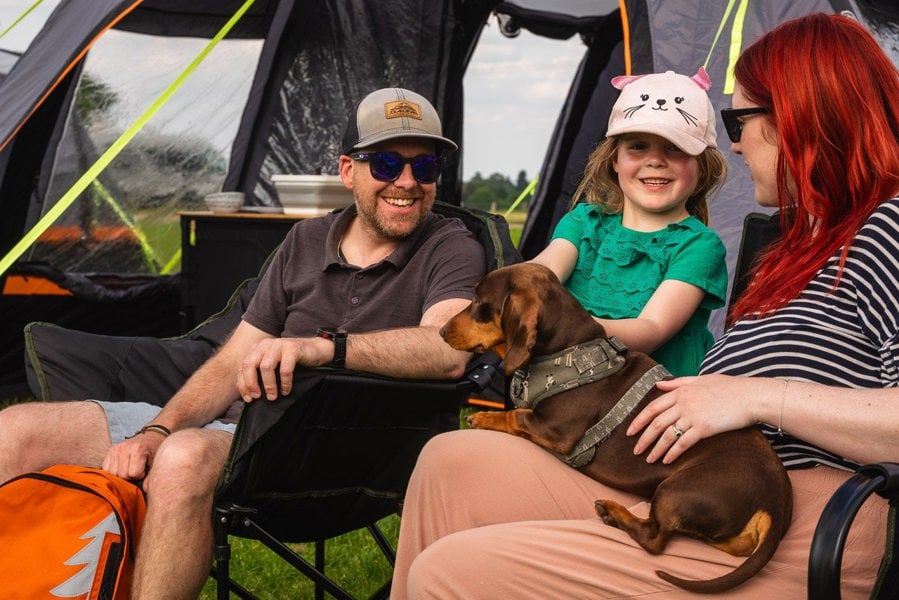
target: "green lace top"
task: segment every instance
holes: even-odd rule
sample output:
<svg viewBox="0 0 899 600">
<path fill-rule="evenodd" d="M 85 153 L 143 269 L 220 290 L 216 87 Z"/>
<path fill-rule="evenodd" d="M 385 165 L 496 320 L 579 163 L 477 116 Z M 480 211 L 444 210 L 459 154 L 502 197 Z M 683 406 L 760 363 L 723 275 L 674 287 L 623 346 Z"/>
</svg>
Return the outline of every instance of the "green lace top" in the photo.
<svg viewBox="0 0 899 600">
<path fill-rule="evenodd" d="M 578 259 L 574 270 L 564 285 L 590 313 L 601 318 L 616 319 L 637 317 L 661 282 L 667 279 L 683 281 L 703 289 L 706 294 L 698 309 L 680 332 L 651 355 L 676 376 L 696 374 L 703 357 L 714 341 L 707 324 L 711 311 L 724 305 L 727 283 L 724 246 L 717 234 L 692 216 L 654 232 L 641 232 L 622 227 L 620 214 L 605 214 L 597 207 L 582 202 L 564 216 L 557 225 L 553 237 L 569 240 L 578 250 Z"/>
</svg>

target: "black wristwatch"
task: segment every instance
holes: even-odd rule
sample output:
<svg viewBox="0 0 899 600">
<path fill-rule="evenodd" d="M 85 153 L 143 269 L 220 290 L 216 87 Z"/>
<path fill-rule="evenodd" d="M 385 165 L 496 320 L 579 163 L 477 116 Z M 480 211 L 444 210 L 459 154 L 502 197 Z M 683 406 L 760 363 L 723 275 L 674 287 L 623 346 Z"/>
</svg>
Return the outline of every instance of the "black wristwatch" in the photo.
<svg viewBox="0 0 899 600">
<path fill-rule="evenodd" d="M 317 328 L 316 335 L 334 342 L 334 355 L 329 366 L 336 368 L 342 368 L 345 366 L 346 356 L 347 332 L 331 327 Z"/>
</svg>

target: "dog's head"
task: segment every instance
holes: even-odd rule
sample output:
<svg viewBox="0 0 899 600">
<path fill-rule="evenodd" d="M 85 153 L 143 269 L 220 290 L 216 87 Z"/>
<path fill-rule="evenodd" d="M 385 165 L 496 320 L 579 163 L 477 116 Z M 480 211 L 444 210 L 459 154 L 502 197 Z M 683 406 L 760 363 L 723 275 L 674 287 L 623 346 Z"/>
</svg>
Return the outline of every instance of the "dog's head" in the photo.
<svg viewBox="0 0 899 600">
<path fill-rule="evenodd" d="M 506 375 L 510 374 L 528 362 L 533 354 L 551 353 L 567 346 L 555 348 L 551 346 L 571 332 L 554 331 L 566 316 L 576 322 L 578 318 L 586 318 L 593 326 L 601 328 L 564 288 L 551 270 L 537 263 L 520 263 L 490 272 L 478 283 L 472 304 L 448 321 L 441 331 L 441 335 L 455 349 L 482 353 L 491 349 L 504 359 Z"/>
</svg>

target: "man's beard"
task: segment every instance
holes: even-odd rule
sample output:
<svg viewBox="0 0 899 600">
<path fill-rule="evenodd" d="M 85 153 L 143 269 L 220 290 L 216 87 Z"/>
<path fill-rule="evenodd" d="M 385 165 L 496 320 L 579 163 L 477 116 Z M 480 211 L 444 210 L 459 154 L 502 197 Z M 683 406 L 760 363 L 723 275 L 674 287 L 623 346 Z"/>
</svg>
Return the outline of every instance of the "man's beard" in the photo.
<svg viewBox="0 0 899 600">
<path fill-rule="evenodd" d="M 419 228 L 427 216 L 427 212 L 417 212 L 413 215 L 398 222 L 410 226 L 400 228 L 396 227 L 397 220 L 385 218 L 378 209 L 382 201 L 374 197 L 374 204 L 361 200 L 357 196 L 356 200 L 357 212 L 367 226 L 382 238 L 397 241 L 405 239 Z M 424 203 L 424 198 L 415 202 Z"/>
</svg>

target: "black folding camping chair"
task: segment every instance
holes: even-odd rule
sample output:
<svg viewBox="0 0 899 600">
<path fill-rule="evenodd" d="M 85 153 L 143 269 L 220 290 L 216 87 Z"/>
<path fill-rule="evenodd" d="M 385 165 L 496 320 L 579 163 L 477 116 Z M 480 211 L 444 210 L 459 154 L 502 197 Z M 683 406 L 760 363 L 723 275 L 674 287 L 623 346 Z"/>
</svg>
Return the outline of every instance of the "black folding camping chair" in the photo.
<svg viewBox="0 0 899 600">
<path fill-rule="evenodd" d="M 392 566 L 393 550 L 378 528 L 377 521 L 400 510 L 405 488 L 420 449 L 431 436 L 459 427 L 460 408 L 471 395 L 505 386 L 495 382 L 497 356 L 477 357 L 461 379 L 449 381 L 392 379 L 365 373 L 331 369 L 297 369 L 293 391 L 274 402 L 253 402 L 243 411 L 217 491 L 214 511 L 215 561 L 213 571 L 220 598 L 227 598 L 230 590 L 243 599 L 255 596 L 230 578 L 231 535 L 259 540 L 315 583 L 317 598 L 325 591 L 336 598 L 351 598 L 350 594 L 325 574 L 324 540 L 367 527 Z M 256 288 L 256 280 L 245 281 L 233 295 L 226 308 L 184 336 L 174 339 L 96 335 L 40 323 L 26 325 L 26 369 L 30 388 L 44 401 L 78 398 L 139 401 L 162 405 L 212 353 L 238 323 Z M 488 271 L 520 260 L 502 216 L 437 202 L 434 212 L 463 220 L 484 247 Z M 293 542 L 314 542 L 316 550 L 315 564 L 307 562 L 285 544 Z M 387 595 L 388 580 L 375 596 Z"/>
</svg>

